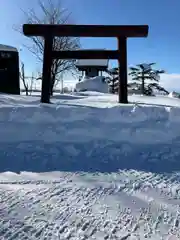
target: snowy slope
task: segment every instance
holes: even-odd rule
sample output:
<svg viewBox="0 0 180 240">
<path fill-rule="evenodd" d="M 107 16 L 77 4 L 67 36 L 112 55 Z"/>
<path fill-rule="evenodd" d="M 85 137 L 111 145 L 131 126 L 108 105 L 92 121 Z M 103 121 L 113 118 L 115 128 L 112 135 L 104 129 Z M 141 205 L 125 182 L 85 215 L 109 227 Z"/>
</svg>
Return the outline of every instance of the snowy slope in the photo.
<svg viewBox="0 0 180 240">
<path fill-rule="evenodd" d="M 180 239 L 180 233 L 180 193 L 180 151 L 179 147 L 180 139 L 180 100 L 172 97 L 159 97 L 129 96 L 130 105 L 117 104 L 117 96 L 95 92 L 88 92 L 71 95 L 60 95 L 55 96 L 51 105 L 39 104 L 39 97 L 33 97 L 0 95 L 0 130 L 1 134 L 0 159 L 0 239 L 47 239 L 116 239 L 120 240 L 163 239 Z"/>
</svg>

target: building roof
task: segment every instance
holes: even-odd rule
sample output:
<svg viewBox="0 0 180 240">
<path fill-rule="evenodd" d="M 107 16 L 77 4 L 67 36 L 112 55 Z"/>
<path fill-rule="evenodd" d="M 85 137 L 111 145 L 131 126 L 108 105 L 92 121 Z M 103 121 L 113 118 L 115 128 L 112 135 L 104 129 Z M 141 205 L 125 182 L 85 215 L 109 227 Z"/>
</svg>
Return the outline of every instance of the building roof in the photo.
<svg viewBox="0 0 180 240">
<path fill-rule="evenodd" d="M 17 48 L 11 46 L 0 44 L 0 51 L 12 51 L 17 52 L 18 51 Z"/>
<path fill-rule="evenodd" d="M 106 67 L 107 69 L 108 65 L 108 60 L 106 59 L 79 59 L 81 60 L 77 60 L 76 65 L 78 67 L 88 67 L 86 66 L 95 67 L 93 66 L 100 67 Z M 87 50 L 92 51 L 104 50 L 106 49 L 89 49 Z M 88 49 L 84 49 L 82 50 L 86 50 Z"/>
<path fill-rule="evenodd" d="M 108 67 L 108 60 L 104 59 L 87 59 L 85 60 L 81 59 L 77 61 L 76 65 L 77 67 L 90 66 L 94 66 L 99 67 L 97 66 L 102 67 Z"/>
</svg>

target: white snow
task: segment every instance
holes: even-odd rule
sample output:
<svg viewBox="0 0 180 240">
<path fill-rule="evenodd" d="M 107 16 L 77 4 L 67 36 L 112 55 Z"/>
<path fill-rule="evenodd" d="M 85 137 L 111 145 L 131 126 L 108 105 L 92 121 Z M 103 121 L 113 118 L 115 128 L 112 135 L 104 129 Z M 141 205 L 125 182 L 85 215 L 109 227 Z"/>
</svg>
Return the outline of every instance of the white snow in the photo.
<svg viewBox="0 0 180 240">
<path fill-rule="evenodd" d="M 76 91 L 95 91 L 104 93 L 108 93 L 109 92 L 109 88 L 108 83 L 104 81 L 104 77 L 98 76 L 96 77 L 88 78 L 84 77 L 81 81 L 77 83 L 75 87 Z"/>
<path fill-rule="evenodd" d="M 0 195 L 0 240 L 23 240 L 27 239 L 60 240 L 68 239 L 72 240 L 99 239 L 137 240 L 146 239 L 157 240 L 180 239 L 180 130 L 179 126 L 180 118 L 180 100 L 169 96 L 147 97 L 139 95 L 133 95 L 129 96 L 130 105 L 118 104 L 116 95 L 88 91 L 75 93 L 71 95 L 58 95 L 54 96 L 50 105 L 40 104 L 38 95 L 29 97 L 24 96 L 0 95 Z"/>
<path fill-rule="evenodd" d="M 172 91 L 174 92 L 170 92 L 168 96 L 171 97 L 175 98 L 179 98 L 180 94 L 176 93 L 178 92 Z"/>
</svg>

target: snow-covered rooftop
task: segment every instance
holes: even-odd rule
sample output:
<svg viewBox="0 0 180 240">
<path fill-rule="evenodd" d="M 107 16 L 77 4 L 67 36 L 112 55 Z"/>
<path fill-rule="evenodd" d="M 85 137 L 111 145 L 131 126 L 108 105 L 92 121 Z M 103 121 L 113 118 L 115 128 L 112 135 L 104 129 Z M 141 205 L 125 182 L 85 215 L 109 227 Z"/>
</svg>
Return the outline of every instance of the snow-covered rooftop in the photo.
<svg viewBox="0 0 180 240">
<path fill-rule="evenodd" d="M 76 64 L 76 66 L 99 66 L 108 67 L 108 60 L 104 59 L 85 59 L 87 60 L 80 59 L 82 60 L 78 60 Z"/>
<path fill-rule="evenodd" d="M 81 60 L 77 60 L 76 66 L 97 66 L 104 67 L 108 67 L 108 60 L 106 59 L 79 59 Z M 87 50 L 92 51 L 104 50 L 106 49 L 89 49 Z"/>
<path fill-rule="evenodd" d="M 12 51 L 17 52 L 17 48 L 11 46 L 0 44 L 0 51 Z"/>
</svg>

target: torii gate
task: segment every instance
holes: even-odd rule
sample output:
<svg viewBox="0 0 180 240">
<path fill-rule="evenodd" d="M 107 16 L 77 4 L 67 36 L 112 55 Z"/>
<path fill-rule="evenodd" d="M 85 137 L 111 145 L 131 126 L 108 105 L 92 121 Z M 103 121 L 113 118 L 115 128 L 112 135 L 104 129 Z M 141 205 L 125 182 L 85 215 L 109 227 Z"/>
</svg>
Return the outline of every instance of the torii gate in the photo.
<svg viewBox="0 0 180 240">
<path fill-rule="evenodd" d="M 38 36 L 43 37 L 45 42 L 44 45 L 43 68 L 42 76 L 42 80 L 41 103 L 50 103 L 50 89 L 51 71 L 52 59 L 114 59 L 118 60 L 119 74 L 119 103 L 128 103 L 127 80 L 127 37 L 147 37 L 149 27 L 146 25 L 125 25 L 121 26 L 117 25 L 61 25 L 39 24 L 24 24 L 23 29 L 24 35 L 29 36 Z M 70 51 L 66 50 L 60 51 L 53 51 L 53 40 L 54 36 L 61 37 L 116 37 L 118 41 L 118 50 L 80 50 Z"/>
</svg>

